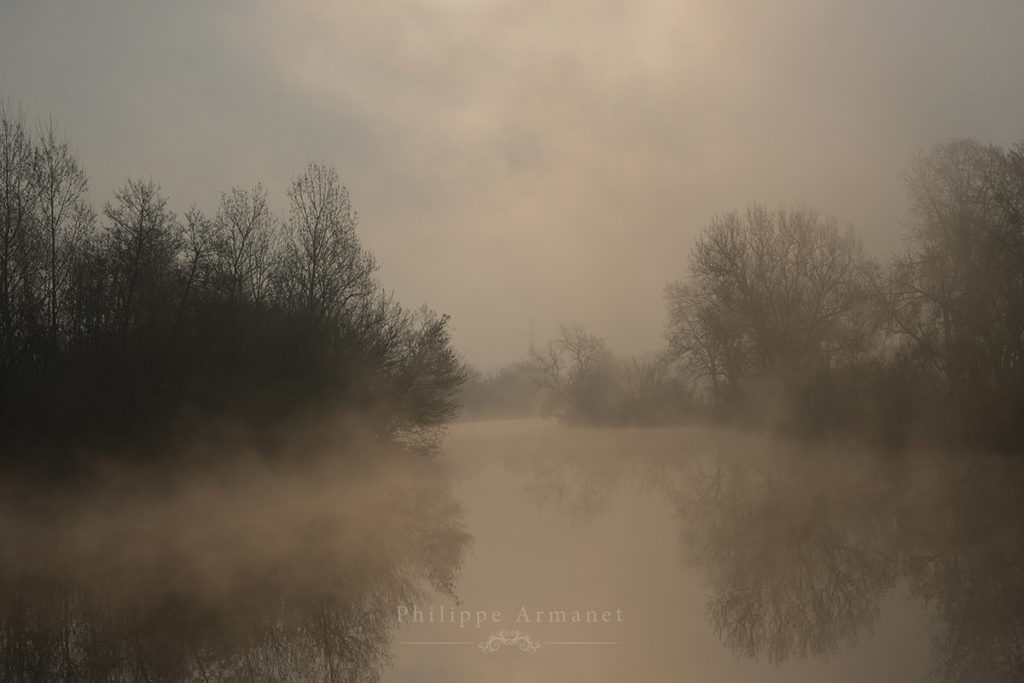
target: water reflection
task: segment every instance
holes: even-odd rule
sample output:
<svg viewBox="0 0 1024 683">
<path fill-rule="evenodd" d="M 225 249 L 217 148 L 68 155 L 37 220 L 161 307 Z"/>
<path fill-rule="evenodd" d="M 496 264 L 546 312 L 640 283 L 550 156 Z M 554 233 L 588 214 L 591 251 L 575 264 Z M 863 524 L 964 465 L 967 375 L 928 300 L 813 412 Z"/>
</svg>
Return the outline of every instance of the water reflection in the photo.
<svg viewBox="0 0 1024 683">
<path fill-rule="evenodd" d="M 1024 489 L 1024 472 L 1017 462 L 984 461 L 958 466 L 932 484 L 935 490 L 918 502 L 913 537 L 906 537 L 906 544 L 914 548 L 906 568 L 915 592 L 934 606 L 937 616 L 935 643 L 936 667 L 951 681 L 1024 681 L 1024 521 L 1021 494 Z"/>
<path fill-rule="evenodd" d="M 429 587 L 450 595 L 468 543 L 460 509 L 436 466 L 399 455 L 380 456 L 366 462 L 279 469 L 242 465 L 199 479 L 180 472 L 137 490 L 136 478 L 110 479 L 86 496 L 8 499 L 0 511 L 0 680 L 292 680 L 377 681 L 389 654 L 394 605 L 416 601 Z"/>
<path fill-rule="evenodd" d="M 896 487 L 891 480 L 845 471 L 838 461 L 831 467 L 799 457 L 759 458 L 719 458 L 712 472 L 696 473 L 689 486 L 676 493 L 684 544 L 692 558 L 706 569 L 713 590 L 707 606 L 709 621 L 723 642 L 740 654 L 777 663 L 794 656 L 833 654 L 841 645 L 853 645 L 877 618 L 879 600 L 894 587 L 899 561 L 895 495 Z"/>
<path fill-rule="evenodd" d="M 520 478 L 527 493 L 541 509 L 553 509 L 585 523 L 610 510 L 611 498 L 626 484 L 642 495 L 671 494 L 677 476 L 688 463 L 682 456 L 687 450 L 680 444 L 650 437 L 658 430 L 640 429 L 605 430 L 567 428 L 546 434 L 545 441 L 525 440 L 510 452 L 505 447 L 504 469 Z M 625 445 L 624 449 L 609 444 Z"/>
<path fill-rule="evenodd" d="M 926 604 L 933 616 L 933 677 L 953 681 L 1024 681 L 1024 501 L 1024 466 L 1015 460 L 981 456 L 888 456 L 833 447 L 811 447 L 722 433 L 676 431 L 673 439 L 643 429 L 623 440 L 604 432 L 580 430 L 551 437 L 551 449 L 516 454 L 506 459 L 506 470 L 522 478 L 524 488 L 541 508 L 554 509 L 585 523 L 609 511 L 615 501 L 650 495 L 662 495 L 674 511 L 683 564 L 700 569 L 709 587 L 705 618 L 720 640 L 739 656 L 778 664 L 789 659 L 828 656 L 857 645 L 875 626 L 883 599 L 904 586 Z"/>
</svg>

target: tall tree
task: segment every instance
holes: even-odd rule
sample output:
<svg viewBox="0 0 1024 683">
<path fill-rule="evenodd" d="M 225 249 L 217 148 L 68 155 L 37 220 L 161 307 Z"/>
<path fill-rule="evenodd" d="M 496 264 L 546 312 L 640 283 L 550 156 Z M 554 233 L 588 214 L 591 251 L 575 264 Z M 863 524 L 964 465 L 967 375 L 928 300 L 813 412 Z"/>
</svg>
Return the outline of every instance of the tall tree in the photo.
<svg viewBox="0 0 1024 683">
<path fill-rule="evenodd" d="M 811 208 L 771 211 L 755 204 L 744 213 L 732 212 L 715 218 L 700 237 L 691 256 L 687 281 L 671 284 L 666 293 L 669 312 L 667 335 L 672 353 L 708 385 L 716 401 L 732 400 L 753 383 L 774 382 L 786 387 L 802 382 L 809 374 L 820 373 L 858 361 L 869 349 L 877 331 L 876 318 L 869 313 L 872 305 L 870 285 L 875 268 L 851 233 L 840 233 L 834 219 L 823 219 Z"/>
<path fill-rule="evenodd" d="M 213 220 L 213 237 L 211 265 L 213 272 L 212 277 L 222 299 L 230 303 L 243 301 L 259 303 L 268 295 L 271 271 L 273 266 L 275 233 L 273 217 L 267 201 L 267 192 L 259 183 L 249 191 L 235 188 L 229 192 L 222 194 L 220 204 Z"/>
<path fill-rule="evenodd" d="M 978 431 L 992 436 L 1013 431 L 1012 424 L 1024 407 L 1024 190 L 1024 144 L 1008 150 L 963 139 L 934 148 L 914 159 L 907 180 L 912 218 L 905 252 L 896 258 L 888 274 L 886 299 L 896 330 L 903 335 L 913 353 L 931 365 L 955 411 Z"/>
<path fill-rule="evenodd" d="M 126 402 L 129 413 L 134 411 L 138 397 L 140 373 L 160 373 L 165 361 L 168 317 L 165 312 L 175 309 L 178 259 L 181 246 L 181 231 L 177 219 L 167 207 L 166 198 L 161 195 L 159 186 L 151 180 L 130 179 L 115 194 L 115 200 L 106 204 L 104 211 L 107 221 L 104 238 L 106 255 L 112 275 L 111 290 L 112 307 L 117 311 L 116 326 Z"/>
<path fill-rule="evenodd" d="M 375 288 L 373 277 L 376 266 L 373 257 L 360 246 L 356 233 L 357 216 L 352 207 L 347 189 L 341 185 L 337 172 L 334 168 L 312 163 L 293 182 L 288 192 L 290 207 L 287 222 L 287 240 L 280 283 L 282 293 L 295 309 L 302 310 L 310 320 L 321 322 L 335 319 L 353 302 L 370 296 Z"/>
<path fill-rule="evenodd" d="M 35 223 L 35 188 L 33 184 L 33 148 L 31 136 L 26 126 L 24 112 L 12 110 L 6 102 L 0 100 L 0 384 L 4 381 L 14 365 L 27 350 L 27 341 L 34 331 L 34 313 L 38 311 L 35 299 L 38 294 L 39 246 L 38 233 Z"/>
<path fill-rule="evenodd" d="M 38 145 L 34 153 L 33 175 L 38 205 L 38 216 L 44 242 L 45 256 L 43 270 L 44 276 L 47 341 L 50 354 L 56 353 L 63 342 L 66 330 L 62 329 L 62 307 L 67 300 L 76 253 L 89 238 L 96 217 L 85 196 L 88 188 L 88 180 L 73 154 L 66 139 L 58 136 L 52 119 L 40 132 Z"/>
</svg>

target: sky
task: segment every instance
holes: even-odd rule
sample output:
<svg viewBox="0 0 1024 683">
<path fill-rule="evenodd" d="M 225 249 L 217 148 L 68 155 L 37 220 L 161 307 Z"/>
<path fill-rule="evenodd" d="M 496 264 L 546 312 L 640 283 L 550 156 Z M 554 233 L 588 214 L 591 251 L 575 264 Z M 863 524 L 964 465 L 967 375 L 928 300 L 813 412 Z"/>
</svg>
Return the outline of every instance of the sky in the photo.
<svg viewBox="0 0 1024 683">
<path fill-rule="evenodd" d="M 129 176 L 156 178 L 174 209 L 214 209 L 222 191 L 263 182 L 278 213 L 286 212 L 285 188 L 310 160 L 336 166 L 360 215 L 360 238 L 380 263 L 380 282 L 410 308 L 425 304 L 450 316 L 455 342 L 468 361 L 487 370 L 516 359 L 553 334 L 559 322 L 579 323 L 624 355 L 662 348 L 664 285 L 684 276 L 691 244 L 715 215 L 759 202 L 775 208 L 807 204 L 855 229 L 869 252 L 883 259 L 900 248 L 907 217 L 903 180 L 908 161 L 923 150 L 961 136 L 1006 146 L 1024 139 L 1024 3 L 1019 0 L 773 0 L 642 0 L 400 0 L 373 2 L 235 0 L 179 2 L 0 0 L 0 95 L 38 120 L 53 117 L 71 140 L 90 179 L 92 200 L 99 208 Z"/>
</svg>

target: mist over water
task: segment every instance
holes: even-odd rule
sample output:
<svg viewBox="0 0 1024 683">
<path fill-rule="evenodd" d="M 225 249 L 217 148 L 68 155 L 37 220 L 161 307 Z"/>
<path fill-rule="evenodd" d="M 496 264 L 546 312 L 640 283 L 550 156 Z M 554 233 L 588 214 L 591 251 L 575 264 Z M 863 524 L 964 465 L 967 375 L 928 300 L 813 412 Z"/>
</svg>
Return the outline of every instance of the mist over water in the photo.
<svg viewBox="0 0 1024 683">
<path fill-rule="evenodd" d="M 244 451 L 216 468 L 110 468 L 71 490 L 11 488 L 0 511 L 3 557 L 0 575 L 0 676 L 5 680 L 219 680 L 454 681 L 583 680 L 706 681 L 1019 680 L 1022 669 L 1024 527 L 1018 498 L 1024 470 L 1015 459 L 883 453 L 839 443 L 814 445 L 705 427 L 577 429 L 538 419 L 458 423 L 434 458 L 323 437 L 299 442 L 305 457 L 273 462 Z"/>
<path fill-rule="evenodd" d="M 0 0 L 0 681 L 496 681 L 699 682 L 1024 681 L 1024 169 L 1022 0 L 616 2 L 543 3 L 526 0 L 248 3 Z"/>
<path fill-rule="evenodd" d="M 625 429 L 563 428 L 540 421 L 459 424 L 447 444 L 457 493 L 466 504 L 466 527 L 476 540 L 456 589 L 464 607 L 503 610 L 503 623 L 461 629 L 450 625 L 412 625 L 399 639 L 484 641 L 499 628 L 527 633 L 542 647 L 529 655 L 506 645 L 505 652 L 484 655 L 474 646 L 398 646 L 394 680 L 482 680 L 713 681 L 1018 680 L 1021 673 L 1021 550 L 1024 537 L 1017 494 L 1024 471 L 1014 460 L 980 457 L 969 461 L 927 453 L 894 455 L 843 445 L 811 445 L 703 428 Z M 623 609 L 623 623 L 584 624 L 536 622 L 535 611 L 618 608 Z M 545 645 L 551 641 L 615 641 L 615 645 Z M 516 621 L 520 606 L 527 606 L 530 622 Z"/>
<path fill-rule="evenodd" d="M 348 457 L 338 465 L 339 444 L 328 442 L 294 463 L 270 465 L 257 454 L 241 454 L 216 467 L 118 469 L 95 476 L 93 483 L 70 490 L 25 488 L 0 506 L 1 565 L 0 574 L 0 680 L 376 680 L 388 658 L 394 604 L 417 601 L 427 587 L 453 597 L 454 580 L 469 542 L 461 521 L 461 509 L 437 466 L 376 446 L 343 444 Z"/>
</svg>

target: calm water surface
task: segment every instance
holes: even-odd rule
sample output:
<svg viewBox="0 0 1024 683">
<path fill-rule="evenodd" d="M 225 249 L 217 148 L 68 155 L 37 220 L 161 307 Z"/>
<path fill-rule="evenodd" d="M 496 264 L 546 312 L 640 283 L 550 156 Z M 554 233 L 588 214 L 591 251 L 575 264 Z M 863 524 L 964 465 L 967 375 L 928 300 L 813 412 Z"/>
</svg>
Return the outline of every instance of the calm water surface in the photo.
<svg viewBox="0 0 1024 683">
<path fill-rule="evenodd" d="M 456 424 L 441 455 L 432 462 L 395 454 L 286 467 L 240 463 L 199 477 L 184 471 L 163 476 L 157 487 L 140 487 L 130 478 L 109 477 L 84 495 L 11 497 L 0 506 L 0 680 L 269 680 L 500 681 L 1024 681 L 1024 522 L 1020 513 L 1024 469 L 1016 460 L 985 457 L 891 456 L 843 446 L 810 446 L 707 429 L 573 429 L 539 421 Z"/>
<path fill-rule="evenodd" d="M 888 457 L 851 448 L 798 446 L 784 442 L 699 429 L 588 430 L 537 423 L 462 424 L 453 432 L 446 455 L 457 498 L 464 503 L 466 528 L 475 541 L 457 582 L 458 610 L 501 610 L 501 622 L 454 624 L 407 623 L 395 634 L 394 666 L 384 678 L 394 681 L 835 681 L 1024 680 L 1024 537 L 1020 497 L 1024 475 L 1015 462 L 990 458 Z M 623 618 L 609 623 L 571 623 L 572 610 L 620 610 Z M 479 647 L 500 630 L 527 636 L 489 653 Z M 468 642 L 430 646 L 411 642 Z"/>
</svg>

